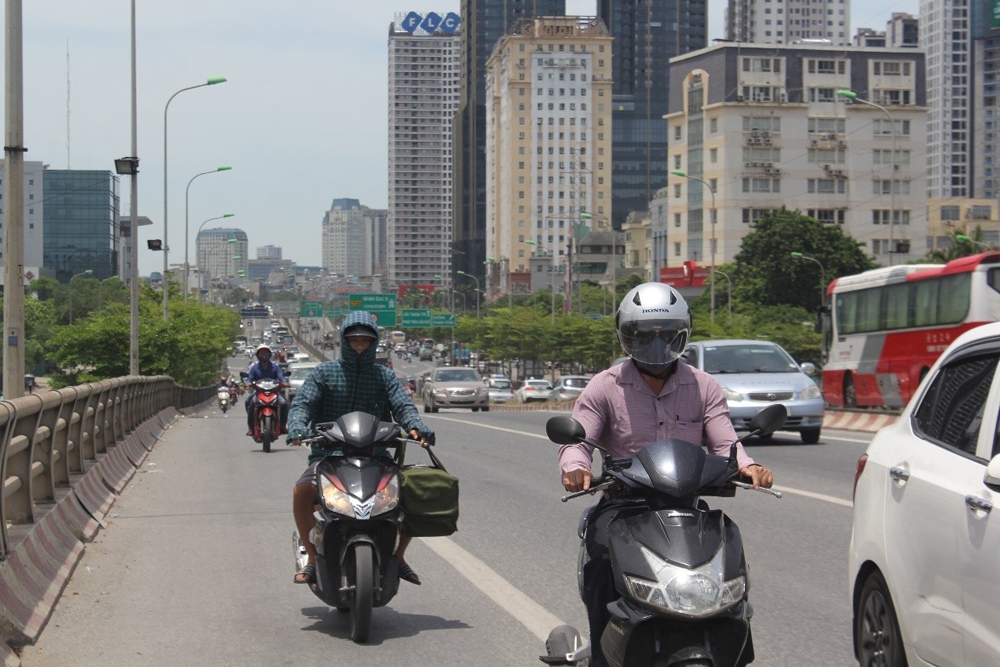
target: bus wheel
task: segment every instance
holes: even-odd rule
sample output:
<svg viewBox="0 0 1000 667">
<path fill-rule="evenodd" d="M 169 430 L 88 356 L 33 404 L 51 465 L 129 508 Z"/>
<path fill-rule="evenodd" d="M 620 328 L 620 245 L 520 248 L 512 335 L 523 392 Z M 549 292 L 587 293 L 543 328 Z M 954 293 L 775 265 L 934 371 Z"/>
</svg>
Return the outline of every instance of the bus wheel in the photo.
<svg viewBox="0 0 1000 667">
<path fill-rule="evenodd" d="M 856 408 L 857 406 L 856 390 L 852 375 L 848 373 L 844 375 L 843 394 L 843 404 L 845 408 Z"/>
</svg>

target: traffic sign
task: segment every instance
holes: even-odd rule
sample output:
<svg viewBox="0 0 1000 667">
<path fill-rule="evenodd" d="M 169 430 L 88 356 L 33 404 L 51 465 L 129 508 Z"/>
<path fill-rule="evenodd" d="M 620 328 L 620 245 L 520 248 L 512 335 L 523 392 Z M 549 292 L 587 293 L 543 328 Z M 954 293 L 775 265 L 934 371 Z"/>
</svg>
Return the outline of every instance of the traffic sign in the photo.
<svg viewBox="0 0 1000 667">
<path fill-rule="evenodd" d="M 426 328 L 431 326 L 431 315 L 429 309 L 402 309 L 402 327 Z"/>
<path fill-rule="evenodd" d="M 430 326 L 435 327 L 452 327 L 456 326 L 455 315 L 448 313 L 435 313 L 430 316 L 431 323 Z"/>
<path fill-rule="evenodd" d="M 323 303 L 319 301 L 300 301 L 299 306 L 299 317 L 323 317 Z"/>
<path fill-rule="evenodd" d="M 361 310 L 368 311 L 375 315 L 380 327 L 396 327 L 396 294 L 390 293 L 357 293 L 349 295 L 349 306 L 352 311 Z"/>
</svg>

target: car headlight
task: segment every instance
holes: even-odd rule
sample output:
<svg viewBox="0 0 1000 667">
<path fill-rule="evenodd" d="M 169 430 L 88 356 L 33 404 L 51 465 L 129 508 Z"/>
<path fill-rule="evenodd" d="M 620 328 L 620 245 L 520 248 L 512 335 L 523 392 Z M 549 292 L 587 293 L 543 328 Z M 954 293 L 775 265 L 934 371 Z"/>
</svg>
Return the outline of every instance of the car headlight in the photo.
<svg viewBox="0 0 1000 667">
<path fill-rule="evenodd" d="M 800 393 L 799 398 L 801 400 L 808 400 L 820 398 L 822 394 L 820 389 L 816 384 L 812 384 L 809 386 Z"/>
<path fill-rule="evenodd" d="M 371 513 L 373 517 L 395 509 L 399 501 L 399 479 L 398 475 L 390 474 L 390 480 L 374 495 L 374 504 Z"/>
<path fill-rule="evenodd" d="M 725 397 L 727 401 L 740 401 L 744 400 L 743 395 L 735 391 L 730 389 L 723 386 L 722 388 Z"/>
<path fill-rule="evenodd" d="M 343 490 L 337 487 L 334 482 L 324 475 L 320 476 L 321 497 L 324 505 L 327 509 L 349 517 L 355 517 L 355 512 L 349 495 Z"/>
<path fill-rule="evenodd" d="M 629 575 L 624 576 L 631 595 L 642 602 L 689 618 L 701 618 L 732 607 L 743 599 L 746 591 L 746 581 L 744 575 L 728 581 L 723 581 L 724 550 L 720 548 L 711 561 L 700 568 L 689 569 L 670 564 L 646 548 L 641 546 L 642 554 L 657 577 L 655 581 Z"/>
</svg>

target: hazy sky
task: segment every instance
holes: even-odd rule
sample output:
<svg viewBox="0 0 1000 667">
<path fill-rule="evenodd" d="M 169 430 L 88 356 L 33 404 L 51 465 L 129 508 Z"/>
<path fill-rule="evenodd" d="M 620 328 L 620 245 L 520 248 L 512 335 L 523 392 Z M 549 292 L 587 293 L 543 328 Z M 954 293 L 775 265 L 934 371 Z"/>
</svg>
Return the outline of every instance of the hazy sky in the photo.
<svg viewBox="0 0 1000 667">
<path fill-rule="evenodd" d="M 199 177 L 190 187 L 189 258 L 193 264 L 195 231 L 204 220 L 232 211 L 236 217 L 206 224 L 239 227 L 248 233 L 251 259 L 257 247 L 270 244 L 284 248 L 284 256 L 307 266 L 320 264 L 320 221 L 334 198 L 351 197 L 375 208 L 387 204 L 387 28 L 397 12 L 459 11 L 459 0 L 291 0 L 282 3 L 249 0 L 137 0 L 139 210 L 154 221 L 153 228 L 143 228 L 141 240 L 163 237 L 164 107 L 173 92 L 224 75 L 229 82 L 181 93 L 170 104 L 168 123 L 168 236 L 171 264 L 184 262 L 185 189 L 193 175 L 229 164 L 233 170 Z M 42 161 L 56 169 L 113 169 L 114 158 L 130 155 L 130 0 L 28 0 L 23 3 L 24 100 L 26 160 Z M 892 11 L 918 13 L 919 0 L 852 1 L 852 25 L 882 29 Z M 722 37 L 724 0 L 710 0 L 709 37 Z M 163 254 L 142 250 L 140 273 L 162 270 Z M 567 0 L 568 14 L 595 14 L 595 0 Z M 129 213 L 129 182 L 122 178 L 122 214 Z"/>
</svg>

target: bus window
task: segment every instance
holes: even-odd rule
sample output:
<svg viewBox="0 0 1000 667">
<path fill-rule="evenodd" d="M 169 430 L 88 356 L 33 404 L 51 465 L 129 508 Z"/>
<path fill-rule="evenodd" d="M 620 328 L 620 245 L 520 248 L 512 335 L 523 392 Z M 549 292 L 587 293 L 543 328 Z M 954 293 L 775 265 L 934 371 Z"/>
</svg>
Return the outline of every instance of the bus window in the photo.
<svg viewBox="0 0 1000 667">
<path fill-rule="evenodd" d="M 906 283 L 885 286 L 885 319 L 884 328 L 888 330 L 905 328 L 908 324 L 910 286 Z"/>
<path fill-rule="evenodd" d="M 964 320 L 968 314 L 969 306 L 971 274 L 966 273 L 942 278 L 940 289 L 945 298 L 939 298 L 938 324 L 954 324 Z"/>
<path fill-rule="evenodd" d="M 406 337 L 405 332 L 401 331 L 392 331 L 389 339 L 391 343 L 395 344 L 402 343 L 406 343 Z"/>
</svg>

